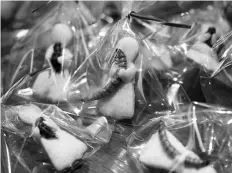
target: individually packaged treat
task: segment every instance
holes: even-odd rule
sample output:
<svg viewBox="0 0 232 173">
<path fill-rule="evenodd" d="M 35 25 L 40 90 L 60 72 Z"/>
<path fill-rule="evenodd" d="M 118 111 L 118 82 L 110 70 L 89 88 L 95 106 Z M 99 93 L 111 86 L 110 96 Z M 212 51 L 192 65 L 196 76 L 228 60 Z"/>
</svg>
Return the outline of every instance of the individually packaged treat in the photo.
<svg viewBox="0 0 232 173">
<path fill-rule="evenodd" d="M 232 32 L 231 30 L 223 36 L 215 43 L 213 47 L 215 51 L 216 49 L 222 45 L 221 50 L 218 54 L 219 56 L 220 62 L 216 69 L 214 71 L 210 71 L 206 69 L 205 70 L 201 72 L 201 86 L 205 97 L 207 102 L 210 103 L 220 105 L 227 107 L 232 107 L 232 103 L 230 98 L 231 94 L 232 74 L 231 61 L 232 63 L 232 49 L 231 44 L 232 36 Z"/>
<path fill-rule="evenodd" d="M 52 103 L 66 100 L 63 89 L 68 78 L 72 75 L 75 70 L 84 60 L 88 54 L 88 49 L 87 44 L 85 41 L 85 36 L 88 32 L 84 36 L 82 31 L 94 22 L 94 18 L 90 16 L 90 13 L 87 8 L 80 3 L 72 2 L 59 2 L 56 8 L 52 11 L 35 26 L 21 39 L 13 46 L 9 57 L 11 61 L 9 65 L 8 71 L 6 76 L 9 78 L 6 89 L 10 88 L 23 77 L 27 76 L 28 79 L 23 81 L 25 83 L 20 83 L 21 87 L 17 87 L 18 91 L 14 93 L 19 97 L 30 100 L 45 100 Z"/>
<path fill-rule="evenodd" d="M 162 93 L 162 88 L 154 72 L 148 68 L 143 68 L 149 66 L 149 61 L 141 48 L 144 43 L 141 40 L 132 30 L 130 24 L 130 12 L 132 8 L 136 10 L 141 2 L 126 2 L 125 8 L 125 12 L 122 19 L 117 22 L 108 32 L 107 34 L 96 49 L 75 73 L 72 77 L 67 85 L 68 97 L 68 101 L 74 106 L 78 107 L 78 109 L 86 113 L 106 116 L 118 120 L 135 118 L 141 114 L 146 107 L 154 102 L 157 105 L 153 105 L 157 110 L 168 108 L 167 103 Z"/>
<path fill-rule="evenodd" d="M 50 171 L 47 172 L 68 172 L 73 171 L 79 167 L 85 159 L 87 159 L 98 150 L 101 146 L 109 141 L 112 131 L 112 126 L 108 124 L 108 123 L 105 117 L 93 118 L 89 117 L 87 124 L 85 119 L 81 117 L 77 118 L 73 115 L 71 116 L 57 108 L 59 107 L 30 103 L 29 104 L 13 106 L 3 106 L 2 115 L 2 128 L 6 135 L 5 139 L 10 149 L 12 155 L 16 156 L 17 160 L 12 160 L 11 164 L 13 169 L 19 170 L 23 168 L 30 172 L 34 172 L 35 170 L 40 171 L 48 167 Z"/>
<path fill-rule="evenodd" d="M 200 86 L 200 70 L 214 71 L 219 65 L 219 59 L 217 53 L 213 51 L 212 46 L 221 35 L 227 32 L 230 26 L 226 19 L 224 17 L 220 7 L 214 6 L 207 6 L 207 10 L 199 9 L 191 10 L 185 13 L 171 17 L 168 22 L 191 25 L 191 29 L 188 29 L 174 26 L 161 26 L 155 22 L 146 23 L 140 20 L 140 23 L 151 33 L 149 37 L 145 35 L 144 40 L 153 52 L 152 64 L 157 73 L 157 76 L 167 91 L 172 84 L 179 83 L 185 90 L 191 100 L 206 102 Z"/>
<path fill-rule="evenodd" d="M 185 89 L 191 87 L 193 81 L 189 82 L 190 77 L 195 77 L 196 71 L 193 65 L 192 60 L 187 61 L 186 53 L 188 52 L 190 45 L 186 42 L 180 42 L 180 38 L 187 39 L 197 35 L 198 34 L 198 27 L 196 24 L 188 25 L 184 21 L 178 22 L 166 21 L 154 17 L 138 14 L 132 14 L 132 19 L 136 21 L 142 25 L 145 29 L 145 33 L 141 30 L 142 39 L 144 43 L 144 51 L 146 55 L 150 60 L 150 65 L 152 69 L 156 72 L 157 76 L 161 83 L 167 98 L 169 99 L 169 104 L 173 104 L 176 110 L 177 108 L 185 103 L 189 103 L 189 99 L 184 90 Z M 153 35 L 145 35 L 147 29 Z M 172 36 L 168 31 L 170 30 L 172 32 Z M 162 33 L 166 31 L 168 34 Z M 189 98 L 192 99 L 192 97 Z"/>
<path fill-rule="evenodd" d="M 188 105 L 179 112 L 161 117 L 153 119 L 137 129 L 128 138 L 128 152 L 135 165 L 139 172 L 172 172 L 183 173 L 187 172 L 198 173 L 226 173 L 231 171 L 231 126 L 230 124 L 231 120 L 231 110 L 221 107 L 216 107 L 213 105 L 209 105 L 195 102 L 195 103 Z"/>
</svg>

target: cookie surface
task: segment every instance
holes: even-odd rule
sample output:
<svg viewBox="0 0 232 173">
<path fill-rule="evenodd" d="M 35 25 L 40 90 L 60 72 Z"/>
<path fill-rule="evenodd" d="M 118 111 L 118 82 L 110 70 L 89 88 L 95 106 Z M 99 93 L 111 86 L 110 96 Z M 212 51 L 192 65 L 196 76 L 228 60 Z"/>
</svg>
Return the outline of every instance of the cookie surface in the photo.
<svg viewBox="0 0 232 173">
<path fill-rule="evenodd" d="M 128 119 L 133 117 L 134 113 L 135 103 L 135 99 L 134 84 L 132 83 L 126 83 L 113 95 L 105 98 L 99 101 L 97 107 L 99 112 L 104 115 L 113 117 L 117 119 Z"/>
<path fill-rule="evenodd" d="M 58 139 L 54 139 L 48 140 L 44 138 L 41 138 L 41 142 L 49 157 L 55 168 L 59 171 L 60 171 L 71 166 L 75 161 L 82 158 L 87 149 L 87 145 L 73 136 L 67 132 L 62 130 L 58 130 L 56 133 Z"/>
<path fill-rule="evenodd" d="M 150 139 L 141 151 L 141 153 L 139 159 L 140 161 L 146 165 L 154 167 L 161 168 L 168 170 L 171 170 L 176 163 L 175 163 L 174 159 L 170 158 L 164 149 L 160 140 L 159 135 L 158 133 L 155 133 Z M 168 131 L 166 131 L 167 133 L 167 137 L 173 147 L 181 153 L 185 153 L 190 157 L 199 159 L 199 158 L 196 154 L 191 151 L 186 149 L 179 141 L 178 139 Z"/>
<path fill-rule="evenodd" d="M 42 113 L 42 110 L 37 106 L 33 104 L 28 104 L 30 105 L 16 106 L 16 107 L 18 110 L 18 115 L 20 120 L 25 123 L 29 125 L 34 125 L 34 124 L 36 120 L 36 119 L 40 117 Z"/>
<path fill-rule="evenodd" d="M 52 30 L 51 33 L 52 38 L 54 43 L 56 42 L 60 42 L 65 45 L 67 45 L 71 40 L 73 35 L 71 30 L 67 25 L 60 23 L 59 23 L 55 25 Z"/>
</svg>

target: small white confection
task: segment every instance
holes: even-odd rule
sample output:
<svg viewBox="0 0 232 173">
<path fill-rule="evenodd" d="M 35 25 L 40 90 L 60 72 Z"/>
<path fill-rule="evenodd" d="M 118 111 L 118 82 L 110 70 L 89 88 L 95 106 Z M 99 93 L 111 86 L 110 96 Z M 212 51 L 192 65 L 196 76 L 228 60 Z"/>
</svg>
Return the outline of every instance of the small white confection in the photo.
<svg viewBox="0 0 232 173">
<path fill-rule="evenodd" d="M 42 98 L 47 98 L 52 100 L 53 101 L 61 101 L 66 99 L 66 92 L 64 91 L 64 87 L 69 77 L 69 73 L 66 69 L 63 74 L 54 74 L 54 75 L 49 71 L 48 70 L 40 73 L 37 77 L 33 85 L 32 90 L 33 88 L 33 93 L 40 96 Z"/>
<path fill-rule="evenodd" d="M 96 120 L 90 125 L 86 128 L 87 132 L 93 137 L 95 137 L 98 132 L 102 129 L 107 122 L 106 118 L 105 117 L 101 117 Z"/>
<path fill-rule="evenodd" d="M 41 72 L 37 77 L 32 87 L 33 93 L 40 96 L 40 97 L 44 97 L 46 98 L 50 88 L 53 87 L 54 87 L 54 81 L 52 79 L 52 75 L 50 71 L 46 70 L 46 71 Z"/>
<path fill-rule="evenodd" d="M 60 129 L 59 129 L 55 132 L 58 139 L 49 139 L 41 138 L 41 142 L 50 159 L 54 166 L 58 171 L 60 171 L 71 166 L 75 161 L 82 158 L 87 149 L 87 145 L 72 135 L 67 132 Z"/>
<path fill-rule="evenodd" d="M 69 73 L 66 69 L 63 74 L 56 74 L 55 77 L 55 81 L 51 79 L 49 79 L 53 81 L 52 86 L 49 87 L 49 92 L 47 94 L 48 98 L 49 98 L 55 101 L 63 101 L 67 99 L 66 96 L 67 98 L 66 90 L 65 92 L 64 88 L 68 80 L 69 76 Z"/>
<path fill-rule="evenodd" d="M 135 81 L 134 80 L 137 70 L 136 66 L 133 64 L 129 65 L 129 68 L 125 69 L 121 69 L 118 74 L 119 76 L 123 81 L 123 82 L 128 83 L 129 81 L 130 83 Z"/>
<path fill-rule="evenodd" d="M 71 29 L 70 30 L 69 26 L 66 25 L 61 23 L 59 23 L 55 25 L 52 30 L 51 33 L 52 38 L 54 43 L 56 42 L 60 42 L 65 45 L 67 45 L 71 40 L 73 35 Z"/>
<path fill-rule="evenodd" d="M 170 158 L 167 154 L 162 145 L 158 133 L 154 133 L 156 134 L 153 134 L 149 141 L 147 142 L 142 150 L 140 155 L 139 160 L 146 165 L 158 168 L 162 168 L 167 170 L 171 170 L 176 164 L 175 160 Z M 193 158 L 199 158 L 196 154 L 191 151 L 186 149 L 170 132 L 166 130 L 167 137 L 170 142 L 171 142 L 172 146 L 176 149 L 181 153 L 187 153 L 187 155 Z"/>
<path fill-rule="evenodd" d="M 128 62 L 133 63 L 137 56 L 139 52 L 139 45 L 136 39 L 135 39 L 131 37 L 125 37 L 121 39 L 120 39 L 117 44 L 116 48 L 118 48 L 122 50 L 125 54 Z"/>
<path fill-rule="evenodd" d="M 127 119 L 132 118 L 134 114 L 135 104 L 134 78 L 137 70 L 135 66 L 134 62 L 137 57 L 139 53 L 139 45 L 136 39 L 131 37 L 124 37 L 118 41 L 118 43 L 116 47 L 117 48 L 121 49 L 124 53 L 126 57 L 127 61 L 127 69 L 120 69 L 119 73 L 118 74 L 119 76 L 124 82 L 120 88 L 118 89 L 116 93 L 111 96 L 103 98 L 104 99 L 99 100 L 97 107 L 99 112 L 106 116 L 110 116 L 115 118 L 116 119 Z M 111 77 L 113 76 L 116 71 L 115 66 L 111 66 L 110 73 Z"/>
<path fill-rule="evenodd" d="M 127 119 L 132 118 L 134 114 L 135 104 L 135 98 L 134 87 L 133 83 L 126 83 L 114 94 L 115 95 L 111 97 L 107 97 L 103 99 L 102 99 L 98 102 L 98 106 L 97 106 L 100 112 L 104 115 L 110 116 L 115 118 L 118 119 Z"/>
<path fill-rule="evenodd" d="M 74 136 L 67 132 L 59 128 L 55 122 L 52 119 L 44 117 L 44 124 L 46 124 L 55 134 L 57 138 L 49 139 L 47 139 L 40 135 L 40 131 L 38 127 L 35 128 L 33 132 L 33 136 L 36 141 L 40 143 L 41 143 L 52 163 L 57 170 L 60 171 L 64 169 L 68 168 L 76 161 L 83 158 L 84 153 L 86 152 L 88 148 L 86 144 L 78 139 Z"/>
<path fill-rule="evenodd" d="M 209 70 L 215 71 L 219 66 L 219 62 L 218 62 L 216 53 L 214 53 L 212 49 L 207 45 L 205 43 L 201 43 L 199 42 L 195 44 L 191 47 L 191 48 L 187 53 L 187 57 L 191 59 L 202 66 Z"/>
<path fill-rule="evenodd" d="M 20 120 L 25 123 L 30 125 L 34 125 L 36 121 L 36 119 L 40 117 L 42 113 L 42 112 L 40 108 L 33 104 L 28 104 L 30 105 L 16 106 L 16 107 L 18 110 L 18 115 Z"/>
</svg>

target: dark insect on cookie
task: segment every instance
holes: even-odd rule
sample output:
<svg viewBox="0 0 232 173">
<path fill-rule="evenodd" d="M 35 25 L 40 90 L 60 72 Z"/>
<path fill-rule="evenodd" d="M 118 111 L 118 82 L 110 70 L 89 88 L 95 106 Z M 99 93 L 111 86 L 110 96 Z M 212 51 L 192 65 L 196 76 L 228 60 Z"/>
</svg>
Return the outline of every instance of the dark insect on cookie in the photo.
<svg viewBox="0 0 232 173">
<path fill-rule="evenodd" d="M 118 67 L 117 71 L 111 79 L 109 83 L 100 90 L 86 97 L 81 98 L 80 101 L 92 101 L 101 99 L 112 94 L 117 91 L 123 82 L 121 78 L 118 75 L 119 70 L 123 68 L 124 69 L 128 68 L 127 67 L 127 62 L 125 54 L 120 49 L 116 49 L 113 56 L 114 60 L 114 62 Z"/>
<path fill-rule="evenodd" d="M 89 96 L 83 98 L 82 97 L 80 101 L 89 101 L 98 100 L 110 95 L 111 94 L 112 94 L 119 89 L 119 88 L 123 82 L 121 78 L 119 77 L 117 73 L 112 77 L 112 78 L 108 84 L 103 88 L 100 91 L 96 92 Z"/>
<path fill-rule="evenodd" d="M 160 140 L 163 147 L 170 158 L 174 159 L 177 156 L 182 154 L 173 147 L 168 139 L 167 134 L 165 130 L 165 126 L 163 120 L 162 122 L 161 120 L 159 129 L 158 131 Z M 189 157 L 191 156 L 186 156 L 184 162 L 185 166 L 188 167 L 193 167 L 198 169 L 202 167 L 207 166 L 209 163 L 209 161 L 204 161 L 200 159 Z"/>
<path fill-rule="evenodd" d="M 40 135 L 46 139 L 57 139 L 57 136 L 56 135 L 51 128 L 44 123 L 45 119 L 42 117 L 41 117 L 37 119 L 35 123 L 35 125 L 39 128 L 40 134 Z"/>
<path fill-rule="evenodd" d="M 177 155 L 182 154 L 176 150 L 171 144 L 168 139 L 167 136 L 164 126 L 164 122 L 162 120 L 160 123 L 159 131 L 158 129 L 159 135 L 160 140 L 162 144 L 162 145 L 170 158 L 174 159 Z"/>
<path fill-rule="evenodd" d="M 127 67 L 127 62 L 126 57 L 124 53 L 121 49 L 116 49 L 114 53 L 114 60 L 115 64 L 119 66 L 119 68 L 123 68 L 126 69 Z"/>
<path fill-rule="evenodd" d="M 60 73 L 62 70 L 62 66 L 58 61 L 58 59 L 61 55 L 62 57 L 62 52 L 63 48 L 61 43 L 57 42 L 59 43 L 55 43 L 53 47 L 53 51 L 52 55 L 50 59 L 50 61 L 52 65 L 52 66 L 56 73 Z"/>
</svg>

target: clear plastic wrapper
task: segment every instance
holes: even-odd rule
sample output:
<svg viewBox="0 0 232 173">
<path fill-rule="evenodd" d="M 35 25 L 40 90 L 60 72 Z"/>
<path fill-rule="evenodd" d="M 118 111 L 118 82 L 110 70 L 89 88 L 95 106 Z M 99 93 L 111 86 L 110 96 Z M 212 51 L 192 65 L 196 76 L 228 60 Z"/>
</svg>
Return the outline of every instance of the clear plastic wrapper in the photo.
<svg viewBox="0 0 232 173">
<path fill-rule="evenodd" d="M 87 1 L 85 2 L 92 11 L 94 13 L 101 13 L 96 23 L 90 26 L 94 32 L 94 35 L 91 36 L 88 42 L 88 39 L 87 41 L 88 47 L 90 51 L 88 52 L 91 52 L 95 50 L 99 43 L 105 36 L 106 35 L 108 30 L 121 18 L 121 12 L 119 9 L 118 4 L 120 4 L 120 2 L 115 2 L 111 1 L 105 2 L 90 2 Z M 96 10 L 96 6 L 99 8 L 101 8 L 100 12 Z M 94 11 L 93 9 L 94 7 Z"/>
<path fill-rule="evenodd" d="M 177 109 L 186 103 L 189 103 L 190 101 L 184 90 L 192 84 L 186 81 L 191 74 L 192 70 L 195 73 L 193 70 L 192 61 L 188 61 L 185 54 L 188 50 L 190 46 L 184 42 L 180 43 L 176 37 L 179 37 L 179 40 L 182 37 L 186 39 L 190 38 L 197 34 L 197 25 L 186 25 L 183 21 L 178 23 L 170 23 L 163 20 L 162 19 L 152 18 L 148 16 L 136 17 L 133 19 L 146 28 L 141 34 L 142 36 L 144 44 L 144 51 L 146 52 L 146 56 L 150 58 L 150 65 L 153 70 L 156 71 L 157 76 L 161 83 L 169 103 L 173 102 L 172 103 L 175 109 Z M 167 38 L 165 34 L 161 34 L 165 30 L 170 30 L 174 33 Z M 148 29 L 148 34 L 152 32 L 152 35 L 145 35 Z M 147 21 L 152 21 L 148 24 Z M 195 76 L 195 74 L 192 75 Z"/>
<path fill-rule="evenodd" d="M 147 15 L 151 15 L 164 20 L 167 20 L 172 17 L 179 14 L 188 12 L 189 10 L 200 9 L 201 9 L 207 6 L 208 5 L 212 4 L 216 1 L 204 1 L 200 3 L 196 1 L 171 1 L 173 2 L 167 1 L 158 1 L 152 6 L 151 6 L 146 10 L 142 11 L 143 14 Z M 219 3 L 219 5 L 222 5 L 222 3 Z"/>
<path fill-rule="evenodd" d="M 231 115 L 231 110 L 221 107 L 194 102 L 193 104 L 187 105 L 180 112 L 172 114 L 165 114 L 161 117 L 155 118 L 144 124 L 133 132 L 128 138 L 128 152 L 130 157 L 133 161 L 136 172 L 175 172 L 180 173 L 184 172 L 199 173 L 229 173 L 232 169 L 231 147 L 232 141 L 231 132 L 232 128 L 231 123 L 232 120 Z"/>
<path fill-rule="evenodd" d="M 2 59 L 5 55 L 9 54 L 10 50 L 11 49 L 13 44 L 24 35 L 27 33 L 28 29 L 30 29 L 52 10 L 55 8 L 58 2 L 53 1 L 50 3 L 46 3 L 46 5 L 42 9 L 38 10 L 34 13 L 32 13 L 32 10 L 36 8 L 38 6 L 45 3 L 46 2 L 40 1 L 33 2 L 31 1 L 25 1 L 11 2 L 7 1 L 9 2 L 3 2 L 1 7 L 2 11 L 1 20 L 2 24 L 1 33 L 1 38 L 2 44 L 1 43 L 2 52 L 1 50 Z M 9 17 L 5 17 L 5 13 L 8 13 Z"/>
<path fill-rule="evenodd" d="M 190 33 L 195 35 L 187 38 L 187 40 L 196 40 L 200 34 L 205 33 L 211 27 L 215 27 L 215 33 L 209 42 L 211 41 L 211 47 L 218 38 L 226 33 L 230 28 L 230 24 L 225 16 L 225 12 L 223 10 L 223 5 L 218 2 L 205 2 L 205 4 L 201 3 L 194 2 L 177 2 L 182 9 L 178 13 L 168 17 L 167 19 L 169 22 L 180 23 L 191 25 L 196 22 L 197 27 Z M 179 28 L 173 27 L 157 27 L 157 24 L 152 23 L 153 30 L 152 33 L 153 35 L 159 42 L 168 44 L 169 45 L 175 45 L 179 42 L 186 41 L 185 37 L 182 36 L 188 31 Z M 198 8 L 194 8 L 194 3 L 196 6 L 200 6 Z M 164 7 L 168 8 L 168 5 L 165 6 L 165 1 L 164 3 Z M 194 34 L 197 30 L 198 34 Z M 151 34 L 151 27 L 149 32 Z M 176 4 L 176 2 L 173 3 Z"/>
<path fill-rule="evenodd" d="M 24 80 L 20 85 L 18 96 L 31 100 L 42 99 L 49 101 L 50 103 L 64 101 L 65 99 L 63 89 L 68 78 L 72 75 L 75 70 L 85 59 L 89 52 L 86 38 L 93 34 L 91 28 L 88 29 L 89 25 L 95 22 L 95 20 L 87 8 L 80 1 L 79 3 L 73 2 L 59 2 L 56 8 L 52 11 L 35 26 L 23 37 L 14 45 L 8 58 L 10 62 L 6 71 L 4 71 L 5 75 L 5 92 L 24 76 L 30 76 L 26 81 Z M 36 74 L 31 74 L 36 72 Z"/>
<path fill-rule="evenodd" d="M 132 2 L 125 2 L 123 13 L 123 18 L 120 20 L 112 27 L 96 49 L 78 69 L 77 69 L 67 85 L 68 97 L 68 101 L 79 111 L 94 115 L 103 115 L 117 120 L 128 119 L 133 119 L 135 124 L 140 122 L 140 116 L 145 109 L 149 109 L 155 111 L 165 110 L 171 107 L 164 96 L 163 91 L 154 71 L 149 66 L 150 61 L 146 55 L 142 48 L 143 44 L 142 40 L 132 31 L 130 24 L 130 11 L 138 11 L 142 8 L 153 2 Z"/>
<path fill-rule="evenodd" d="M 31 2 L 33 1 L 21 2 L 23 1 L 11 2 L 7 1 L 9 2 L 3 2 L 1 8 L 2 6 L 2 13 L 1 17 L 3 26 L 2 27 L 2 31 L 7 31 L 5 32 L 11 31 L 11 32 L 18 29 L 25 29 L 29 27 L 29 28 L 33 25 L 43 17 L 48 14 L 49 11 L 52 10 L 55 5 L 57 5 L 57 2 L 53 1 L 46 1 L 48 2 L 41 1 Z M 43 6 L 43 9 L 37 11 L 33 13 L 32 14 L 33 10 L 42 5 L 42 4 L 46 4 L 46 6 Z M 9 40 L 5 41 L 8 42 Z"/>
<path fill-rule="evenodd" d="M 216 50 L 222 45 L 219 52 L 218 51 L 218 56 L 220 60 L 220 63 L 217 68 L 213 71 L 206 70 L 201 72 L 201 86 L 205 97 L 207 102 L 210 103 L 216 104 L 228 107 L 232 107 L 231 95 L 232 87 L 232 34 L 232 30 L 231 30 L 226 34 L 224 35 L 214 44 L 213 49 Z"/>
<path fill-rule="evenodd" d="M 109 142 L 113 128 L 113 126 L 109 124 L 105 117 L 94 118 L 92 117 L 85 118 L 80 116 L 79 117 L 68 114 L 57 107 L 52 105 L 48 105 L 28 103 L 23 105 L 9 106 L 2 105 L 1 113 L 2 129 L 4 142 L 3 146 L 3 150 L 7 157 L 3 159 L 5 162 L 4 166 L 14 172 L 46 173 L 59 172 L 71 172 L 78 168 L 82 163 L 92 155 L 103 145 Z"/>
<path fill-rule="evenodd" d="M 180 84 L 186 92 L 191 100 L 205 102 L 205 99 L 201 89 L 200 80 L 200 70 L 215 71 L 219 65 L 219 59 L 215 51 L 213 51 L 212 46 L 220 36 L 224 34 L 229 30 L 230 26 L 226 19 L 224 18 L 221 7 L 215 6 L 209 6 L 205 9 L 191 10 L 188 12 L 177 15 L 169 19 L 168 21 L 181 24 L 187 24 L 192 26 L 191 29 L 178 27 L 161 25 L 153 22 L 149 24 L 149 23 L 139 20 L 140 23 L 146 28 L 143 33 L 145 42 L 153 53 L 151 63 L 157 74 L 157 76 L 161 82 L 164 88 L 168 91 L 170 86 L 174 84 Z"/>
</svg>

